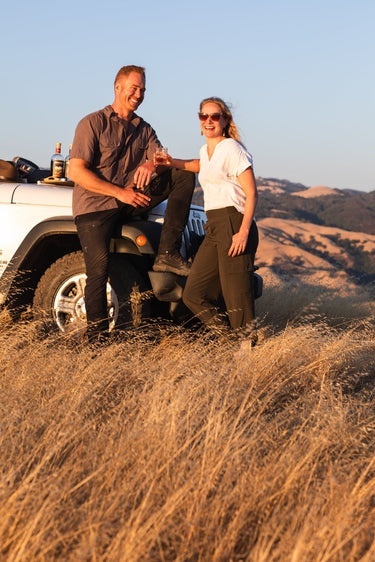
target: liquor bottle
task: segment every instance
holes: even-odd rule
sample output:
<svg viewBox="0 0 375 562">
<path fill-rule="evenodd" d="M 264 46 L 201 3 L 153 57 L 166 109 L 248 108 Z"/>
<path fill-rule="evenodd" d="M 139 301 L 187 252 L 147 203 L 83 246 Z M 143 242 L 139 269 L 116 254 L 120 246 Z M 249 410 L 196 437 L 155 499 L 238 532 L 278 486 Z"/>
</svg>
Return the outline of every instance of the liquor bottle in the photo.
<svg viewBox="0 0 375 562">
<path fill-rule="evenodd" d="M 61 154 L 61 143 L 56 143 L 56 151 L 54 155 L 52 155 L 51 160 L 51 176 L 58 179 L 60 178 L 64 178 L 64 159 L 62 155 Z"/>
<path fill-rule="evenodd" d="M 72 144 L 69 144 L 69 151 L 68 155 L 65 158 L 65 177 L 68 181 L 69 179 L 69 168 L 70 154 L 72 146 Z"/>
</svg>

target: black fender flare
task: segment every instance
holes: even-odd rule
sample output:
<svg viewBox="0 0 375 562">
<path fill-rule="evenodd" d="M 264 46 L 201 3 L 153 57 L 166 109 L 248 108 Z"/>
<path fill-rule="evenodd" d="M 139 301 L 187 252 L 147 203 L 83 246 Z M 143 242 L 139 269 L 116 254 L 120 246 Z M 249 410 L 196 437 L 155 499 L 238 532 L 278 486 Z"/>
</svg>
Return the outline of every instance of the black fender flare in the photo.
<svg viewBox="0 0 375 562">
<path fill-rule="evenodd" d="M 118 225 L 112 238 L 111 245 L 111 251 L 115 253 L 131 253 L 139 255 L 156 255 L 160 239 L 162 227 L 162 224 L 152 221 L 135 219 L 135 220 Z M 144 244 L 139 244 L 137 240 L 141 235 L 143 238 Z"/>
</svg>

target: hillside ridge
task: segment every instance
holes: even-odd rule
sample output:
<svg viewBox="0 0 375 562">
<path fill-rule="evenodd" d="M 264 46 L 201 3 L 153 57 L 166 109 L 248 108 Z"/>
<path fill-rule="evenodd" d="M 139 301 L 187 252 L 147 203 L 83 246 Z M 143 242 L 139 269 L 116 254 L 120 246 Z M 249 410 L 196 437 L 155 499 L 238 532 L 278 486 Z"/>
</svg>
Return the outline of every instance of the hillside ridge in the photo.
<svg viewBox="0 0 375 562">
<path fill-rule="evenodd" d="M 256 259 L 256 263 L 266 277 L 270 272 L 274 276 L 286 274 L 305 278 L 310 283 L 323 283 L 330 286 L 345 278 L 348 283 L 367 284 L 375 281 L 375 191 L 369 193 L 361 191 L 336 189 L 323 186 L 307 187 L 302 184 L 274 178 L 256 177 L 259 195 L 256 217 L 260 233 L 260 242 Z M 202 189 L 198 186 L 195 193 L 195 202 L 203 204 Z"/>
</svg>

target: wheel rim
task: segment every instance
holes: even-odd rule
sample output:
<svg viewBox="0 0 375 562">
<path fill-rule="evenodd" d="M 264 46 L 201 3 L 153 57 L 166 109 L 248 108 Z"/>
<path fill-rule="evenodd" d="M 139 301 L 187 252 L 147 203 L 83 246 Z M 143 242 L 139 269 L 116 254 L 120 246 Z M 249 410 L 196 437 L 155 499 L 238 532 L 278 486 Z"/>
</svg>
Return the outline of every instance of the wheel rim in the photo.
<svg viewBox="0 0 375 562">
<path fill-rule="evenodd" d="M 86 274 L 77 274 L 68 278 L 58 289 L 53 301 L 53 312 L 56 324 L 61 332 L 81 332 L 86 330 L 86 310 L 85 306 L 84 293 L 86 282 Z M 118 317 L 119 307 L 117 295 L 109 283 L 107 283 L 106 291 L 107 293 L 107 306 L 109 321 L 109 330 L 111 331 L 115 325 Z"/>
</svg>

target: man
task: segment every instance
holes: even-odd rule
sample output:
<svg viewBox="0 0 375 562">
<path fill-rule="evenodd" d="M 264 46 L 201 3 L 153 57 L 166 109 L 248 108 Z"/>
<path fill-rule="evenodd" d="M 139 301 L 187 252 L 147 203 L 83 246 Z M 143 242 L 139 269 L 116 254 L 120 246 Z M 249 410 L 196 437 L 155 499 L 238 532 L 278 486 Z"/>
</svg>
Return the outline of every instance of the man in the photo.
<svg viewBox="0 0 375 562">
<path fill-rule="evenodd" d="M 85 260 L 87 278 L 85 294 L 88 339 L 93 343 L 99 336 L 108 334 L 108 322 L 106 288 L 108 276 L 109 244 L 116 223 L 144 213 L 168 197 L 166 212 L 157 256 L 154 266 L 155 271 L 169 271 L 182 275 L 189 275 L 189 266 L 179 253 L 184 228 L 186 224 L 195 183 L 194 174 L 164 167 L 155 167 L 153 160 L 155 149 L 161 145 L 153 128 L 135 113 L 144 99 L 145 89 L 145 68 L 131 65 L 120 69 L 114 82 L 115 98 L 112 104 L 83 118 L 77 126 L 71 152 L 69 176 L 75 183 L 73 194 L 73 212 Z"/>
</svg>

